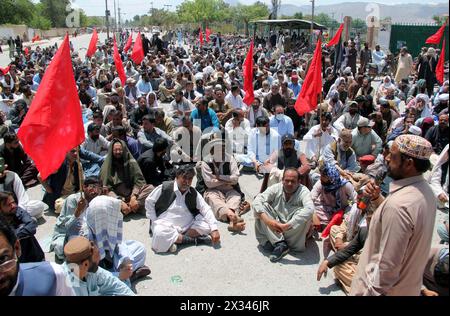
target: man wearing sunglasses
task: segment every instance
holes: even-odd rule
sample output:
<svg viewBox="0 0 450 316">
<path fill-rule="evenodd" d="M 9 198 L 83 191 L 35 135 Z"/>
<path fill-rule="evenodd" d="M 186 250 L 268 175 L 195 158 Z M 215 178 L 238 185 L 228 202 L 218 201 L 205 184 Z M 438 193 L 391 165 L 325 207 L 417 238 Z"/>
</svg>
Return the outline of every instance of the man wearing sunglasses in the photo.
<svg viewBox="0 0 450 316">
<path fill-rule="evenodd" d="M 66 277 L 62 267 L 56 264 L 48 262 L 28 263 L 19 264 L 18 259 L 21 254 L 21 249 L 20 244 L 12 228 L 8 226 L 3 217 L 0 217 L 0 296 L 74 296 L 72 288 L 66 282 Z"/>
</svg>

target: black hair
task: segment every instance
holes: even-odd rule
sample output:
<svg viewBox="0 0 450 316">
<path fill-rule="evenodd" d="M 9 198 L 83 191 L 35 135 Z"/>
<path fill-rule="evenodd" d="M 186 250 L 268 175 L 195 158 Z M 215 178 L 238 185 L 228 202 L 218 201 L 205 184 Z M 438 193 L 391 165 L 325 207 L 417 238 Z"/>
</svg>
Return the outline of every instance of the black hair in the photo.
<svg viewBox="0 0 450 316">
<path fill-rule="evenodd" d="M 124 136 L 126 135 L 126 131 L 124 127 L 122 126 L 117 126 L 112 128 L 112 132 L 117 132 L 119 136 Z"/>
<path fill-rule="evenodd" d="M 18 137 L 17 136 L 14 132 L 7 132 L 3 137 L 5 145 L 6 144 L 10 144 L 14 141 L 17 140 Z"/>
<path fill-rule="evenodd" d="M 156 122 L 155 120 L 155 116 L 153 115 L 145 115 L 142 117 L 142 121 L 146 120 L 147 121 L 154 124 Z"/>
<path fill-rule="evenodd" d="M 237 85 L 233 85 L 231 88 L 231 92 L 239 91 L 239 87 Z"/>
<path fill-rule="evenodd" d="M 89 132 L 100 131 L 100 126 L 95 125 L 95 124 L 92 123 L 88 126 L 87 131 Z"/>
<path fill-rule="evenodd" d="M 255 126 L 260 127 L 264 126 L 269 123 L 269 118 L 268 118 L 265 116 L 260 116 L 256 118 Z"/>
<path fill-rule="evenodd" d="M 0 191 L 0 205 L 4 203 L 9 197 L 14 197 L 13 193 L 12 193 L 8 191 Z"/>
<path fill-rule="evenodd" d="M 84 181 L 84 185 L 97 184 L 101 185 L 101 182 L 99 178 L 95 176 L 89 176 L 91 177 L 87 177 Z"/>
<path fill-rule="evenodd" d="M 17 237 L 13 229 L 8 223 L 3 215 L 0 214 L 0 235 L 3 235 L 6 239 L 9 245 L 14 248 L 14 246 L 17 240 Z"/>
<path fill-rule="evenodd" d="M 181 165 L 176 171 L 175 176 L 176 174 L 176 177 L 188 175 L 192 175 L 192 178 L 196 174 L 194 166 L 190 164 L 184 164 L 186 165 Z"/>
<path fill-rule="evenodd" d="M 152 147 L 154 153 L 160 152 L 167 149 L 169 145 L 168 140 L 162 137 L 160 137 L 156 139 L 153 145 L 153 149 Z"/>
<path fill-rule="evenodd" d="M 415 158 L 403 153 L 401 153 L 401 160 L 402 162 L 407 159 L 412 159 L 416 170 L 417 171 L 421 173 L 424 173 L 431 168 L 431 162 L 428 160 L 423 159 L 419 159 Z"/>
<path fill-rule="evenodd" d="M 97 119 L 98 118 L 103 119 L 103 115 L 101 111 L 95 111 L 93 114 L 93 119 Z"/>
<path fill-rule="evenodd" d="M 164 118 L 165 117 L 165 113 L 163 109 L 157 109 L 154 113 L 155 117 L 160 117 Z"/>
</svg>

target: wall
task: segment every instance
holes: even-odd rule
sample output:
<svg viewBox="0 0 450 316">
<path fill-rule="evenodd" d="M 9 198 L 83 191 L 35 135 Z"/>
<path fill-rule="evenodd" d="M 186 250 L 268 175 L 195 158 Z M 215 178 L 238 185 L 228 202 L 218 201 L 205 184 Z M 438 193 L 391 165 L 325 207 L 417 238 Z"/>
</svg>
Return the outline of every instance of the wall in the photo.
<svg viewBox="0 0 450 316">
<path fill-rule="evenodd" d="M 434 34 L 441 27 L 436 25 L 426 25 L 400 24 L 393 24 L 391 27 L 390 46 L 390 50 L 396 55 L 402 46 L 406 46 L 413 57 L 417 57 L 420 52 L 421 48 L 425 46 L 433 46 L 437 49 L 436 45 L 425 44 L 425 40 L 430 36 Z M 446 38 L 446 61 L 449 57 L 449 27 L 447 26 L 444 33 L 444 38 Z M 442 43 L 437 47 L 441 49 Z"/>
</svg>

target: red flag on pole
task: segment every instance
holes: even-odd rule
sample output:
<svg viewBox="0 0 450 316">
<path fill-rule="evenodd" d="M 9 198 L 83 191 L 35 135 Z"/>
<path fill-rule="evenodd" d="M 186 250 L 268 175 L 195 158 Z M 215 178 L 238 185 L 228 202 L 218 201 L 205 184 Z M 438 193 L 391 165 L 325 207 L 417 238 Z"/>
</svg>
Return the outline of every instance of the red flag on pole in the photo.
<svg viewBox="0 0 450 316">
<path fill-rule="evenodd" d="M 439 83 L 439 84 L 443 84 L 444 78 L 444 68 L 445 54 L 446 42 L 445 38 L 444 38 L 441 51 L 436 69 L 436 78 Z"/>
<path fill-rule="evenodd" d="M 117 45 L 115 35 L 114 37 L 114 54 L 113 52 L 114 63 L 120 79 L 123 87 L 124 85 L 125 87 L 126 80 L 126 76 L 122 61 L 119 53 Z"/>
<path fill-rule="evenodd" d="M 126 53 L 129 51 L 132 45 L 133 34 L 131 33 L 126 43 L 126 44 L 123 49 L 123 52 Z"/>
<path fill-rule="evenodd" d="M 145 56 L 144 57 L 144 53 L 142 39 L 140 31 L 137 36 L 136 40 L 134 44 L 132 54 L 131 53 L 131 58 L 137 65 L 141 64 Z"/>
<path fill-rule="evenodd" d="M 245 96 L 243 100 L 244 103 L 249 106 L 253 103 L 255 96 L 254 98 L 253 77 L 253 66 L 254 62 L 253 55 L 254 44 L 252 40 L 245 62 L 244 62 L 243 66 L 244 86 Z"/>
<path fill-rule="evenodd" d="M 200 28 L 199 37 L 200 47 L 203 46 L 203 33 L 201 29 Z"/>
<path fill-rule="evenodd" d="M 94 55 L 97 49 L 98 35 L 98 34 L 95 28 L 94 28 L 90 43 L 87 51 L 86 54 L 87 57 L 90 58 Z"/>
<path fill-rule="evenodd" d="M 5 75 L 9 72 L 10 68 L 10 66 L 5 67 L 7 68 L 1 68 L 0 66 L 0 73 L 4 75 Z"/>
<path fill-rule="evenodd" d="M 342 23 L 337 31 L 335 35 L 329 42 L 326 46 L 327 47 L 333 46 L 339 43 L 344 26 L 344 23 Z"/>
<path fill-rule="evenodd" d="M 82 119 L 81 108 L 73 72 L 68 35 L 67 35 L 46 71 L 44 76 L 27 114 L 18 132 L 18 136 L 26 153 L 31 157 L 44 180 L 60 167 L 69 151 L 83 142 L 85 138 L 85 133 Z"/>
<path fill-rule="evenodd" d="M 319 94 L 322 90 L 322 53 L 321 40 L 319 36 L 316 46 L 313 58 L 309 68 L 300 93 L 296 101 L 295 106 L 297 113 L 301 116 L 313 110 L 317 107 L 317 99 Z"/>
<path fill-rule="evenodd" d="M 427 39 L 425 43 L 428 44 L 434 44 L 438 45 L 439 44 L 444 33 L 447 22 L 443 24 L 436 33 L 429 37 Z"/>
<path fill-rule="evenodd" d="M 207 28 L 206 27 L 205 34 L 205 38 L 207 43 L 211 42 L 210 41 L 211 30 Z"/>
</svg>

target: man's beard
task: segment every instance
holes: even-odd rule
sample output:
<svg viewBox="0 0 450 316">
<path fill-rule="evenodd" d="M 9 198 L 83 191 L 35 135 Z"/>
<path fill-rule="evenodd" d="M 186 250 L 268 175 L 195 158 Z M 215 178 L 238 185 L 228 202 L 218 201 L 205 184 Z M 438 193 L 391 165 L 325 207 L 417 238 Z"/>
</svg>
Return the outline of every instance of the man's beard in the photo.
<svg viewBox="0 0 450 316">
<path fill-rule="evenodd" d="M 94 141 L 97 141 L 99 139 L 99 135 L 94 135 L 92 137 L 91 135 L 91 139 Z"/>
<path fill-rule="evenodd" d="M 3 279 L 2 278 L 0 283 L 3 284 L 7 282 L 9 282 L 9 284 L 5 287 L 1 289 L 0 290 L 0 296 L 6 296 L 10 294 L 16 284 L 18 277 L 19 267 L 19 263 L 17 260 L 16 267 L 16 274 L 13 276 L 7 276 L 7 277 Z"/>
<path fill-rule="evenodd" d="M 396 172 L 394 173 L 391 169 L 389 165 L 388 164 L 387 170 L 388 168 L 387 175 L 390 177 L 394 180 L 399 180 L 403 179 L 403 175 L 402 177 L 401 172 Z"/>
<path fill-rule="evenodd" d="M 96 273 L 98 270 L 99 265 L 91 261 L 90 262 L 90 266 L 88 270 L 88 272 L 92 273 Z"/>
</svg>

